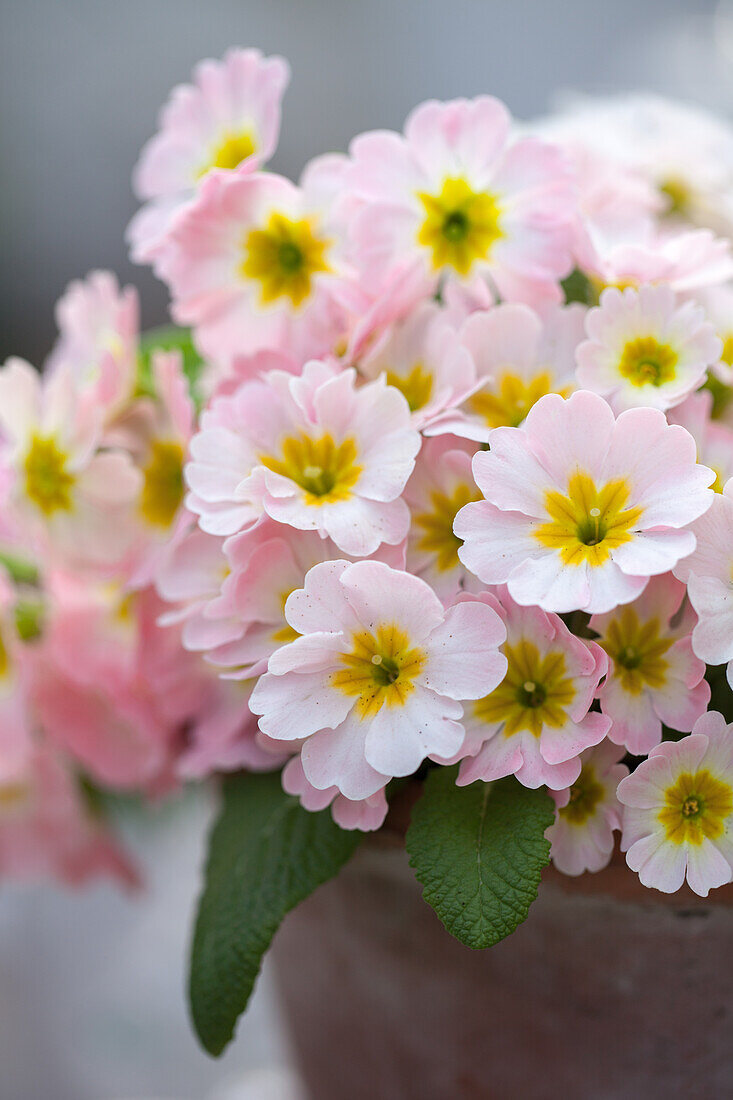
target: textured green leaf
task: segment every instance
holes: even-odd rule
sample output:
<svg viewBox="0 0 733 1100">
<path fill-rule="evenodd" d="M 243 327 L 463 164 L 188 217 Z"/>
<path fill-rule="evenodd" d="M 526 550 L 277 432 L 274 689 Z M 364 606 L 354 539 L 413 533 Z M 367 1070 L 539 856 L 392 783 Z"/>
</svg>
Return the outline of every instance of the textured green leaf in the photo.
<svg viewBox="0 0 733 1100">
<path fill-rule="evenodd" d="M 203 1046 L 211 1055 L 219 1055 L 232 1037 L 236 1021 L 246 1007 L 265 952 L 285 915 L 322 883 L 334 876 L 355 850 L 362 834 L 344 831 L 334 824 L 329 809 L 315 814 L 302 809 L 297 800 L 283 792 L 278 773 L 262 775 L 236 775 L 225 780 L 222 812 L 212 831 L 204 887 L 199 906 L 193 941 L 189 990 L 193 1022 Z"/>
<path fill-rule="evenodd" d="M 489 785 L 480 781 L 463 788 L 455 786 L 457 767 L 432 770 L 426 781 L 424 793 L 414 808 L 406 842 L 412 868 L 423 887 L 423 897 L 431 905 L 448 931 L 465 945 L 475 949 L 489 947 L 511 933 L 525 918 L 536 895 L 542 868 L 548 863 L 550 846 L 543 833 L 554 820 L 554 804 L 545 791 L 525 788 L 511 776 Z"/>
</svg>

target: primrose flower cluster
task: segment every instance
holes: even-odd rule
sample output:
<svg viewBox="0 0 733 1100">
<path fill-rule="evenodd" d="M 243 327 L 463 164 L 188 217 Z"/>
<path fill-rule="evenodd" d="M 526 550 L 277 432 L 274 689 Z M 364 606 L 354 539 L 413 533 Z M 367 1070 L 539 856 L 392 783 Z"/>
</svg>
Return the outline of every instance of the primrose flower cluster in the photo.
<svg viewBox="0 0 733 1100">
<path fill-rule="evenodd" d="M 555 867 L 571 876 L 606 866 L 617 839 L 643 884 L 671 893 L 686 883 L 700 895 L 733 879 L 733 693 L 733 593 L 733 132 L 719 122 L 654 99 L 585 103 L 535 125 L 519 127 L 495 97 L 423 103 L 410 114 L 402 132 L 376 131 L 356 136 L 346 153 L 316 157 L 294 183 L 266 167 L 276 148 L 288 66 L 249 48 L 197 66 L 191 83 L 175 88 L 134 172 L 141 207 L 127 231 L 132 257 L 152 268 L 170 291 L 172 320 L 184 331 L 140 335 L 136 292 L 100 271 L 70 286 L 57 306 L 58 340 L 41 372 L 15 358 L 0 370 L 0 630 L 0 873 L 44 872 L 75 880 L 103 870 L 133 881 L 134 871 L 99 812 L 99 791 L 133 791 L 161 798 L 185 781 L 234 770 L 281 771 L 283 788 L 311 811 L 329 808 L 339 827 L 368 831 L 383 825 L 396 780 L 454 766 L 458 787 L 513 776 L 524 787 L 548 789 L 557 811 L 548 835 Z"/>
</svg>

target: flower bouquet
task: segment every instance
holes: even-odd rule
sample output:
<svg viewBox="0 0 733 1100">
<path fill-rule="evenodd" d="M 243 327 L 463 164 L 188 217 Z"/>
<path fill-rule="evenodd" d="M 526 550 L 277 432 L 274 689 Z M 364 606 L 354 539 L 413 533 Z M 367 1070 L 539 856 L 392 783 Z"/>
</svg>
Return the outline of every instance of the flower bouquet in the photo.
<svg viewBox="0 0 733 1100">
<path fill-rule="evenodd" d="M 2 574 L 0 867 L 5 874 L 49 873 L 73 883 L 104 872 L 134 884 L 137 874 L 104 813 L 110 791 L 164 798 L 183 783 L 221 777 L 222 810 L 213 831 L 193 943 L 190 989 L 194 1025 L 207 1051 L 220 1054 L 249 998 L 265 951 L 284 916 L 340 869 L 409 789 L 414 805 L 404 841 L 415 876 L 447 931 L 469 948 L 491 947 L 526 919 L 546 864 L 571 877 L 605 868 L 618 835 L 629 869 L 650 891 L 707 893 L 733 876 L 733 621 L 733 256 L 733 132 L 701 113 L 653 99 L 581 104 L 531 127 L 517 126 L 497 98 L 426 102 L 412 112 L 403 131 L 358 135 L 347 152 L 312 159 L 297 184 L 265 168 L 277 145 L 286 62 L 238 48 L 197 66 L 191 83 L 175 88 L 133 174 L 141 207 L 127 231 L 133 259 L 151 266 L 170 291 L 173 327 L 140 335 L 136 292 L 100 271 L 70 286 L 56 307 L 59 337 L 41 373 L 13 358 L 0 371 Z"/>
</svg>

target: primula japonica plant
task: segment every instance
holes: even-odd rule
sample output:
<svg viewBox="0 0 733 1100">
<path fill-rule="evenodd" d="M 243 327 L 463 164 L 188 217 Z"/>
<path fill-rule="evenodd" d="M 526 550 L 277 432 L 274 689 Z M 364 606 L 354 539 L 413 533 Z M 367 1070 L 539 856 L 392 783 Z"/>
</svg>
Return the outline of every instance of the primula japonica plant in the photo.
<svg viewBox="0 0 733 1100">
<path fill-rule="evenodd" d="M 133 177 L 143 205 L 128 229 L 133 258 L 151 265 L 170 290 L 175 327 L 140 336 L 136 293 L 101 271 L 71 285 L 57 306 L 59 336 L 42 373 L 13 358 L 0 371 L 2 574 L 0 578 L 0 869 L 9 875 L 45 874 L 76 882 L 104 872 L 134 884 L 137 875 L 104 814 L 107 791 L 165 797 L 185 781 L 224 777 L 193 944 L 191 999 L 196 1031 L 212 1054 L 227 1045 L 278 923 L 384 823 L 393 797 L 416 796 L 406 842 L 411 866 L 446 929 L 471 948 L 489 947 L 525 919 L 547 862 L 569 876 L 603 869 L 617 841 L 644 886 L 671 893 L 685 885 L 702 896 L 733 879 L 733 506 L 733 133 L 716 121 L 654 99 L 586 105 L 520 132 L 499 100 L 487 96 L 418 106 L 400 134 L 381 130 L 356 137 L 347 153 L 313 159 L 296 185 L 265 167 L 277 144 L 286 62 L 235 49 L 173 92 Z"/>
</svg>

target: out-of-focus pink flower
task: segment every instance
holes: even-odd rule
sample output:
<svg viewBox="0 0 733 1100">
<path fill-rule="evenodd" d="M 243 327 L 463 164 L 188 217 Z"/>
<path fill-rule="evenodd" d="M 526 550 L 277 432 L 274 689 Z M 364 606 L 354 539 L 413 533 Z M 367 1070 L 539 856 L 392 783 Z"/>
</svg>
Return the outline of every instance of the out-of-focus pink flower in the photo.
<svg viewBox="0 0 733 1100">
<path fill-rule="evenodd" d="M 73 281 L 55 307 L 59 336 L 46 365 L 46 371 L 67 370 L 72 374 L 80 401 L 89 403 L 93 411 L 107 423 L 121 412 L 133 396 L 136 381 L 139 335 L 139 305 L 137 291 L 131 285 L 120 289 L 116 276 L 109 271 L 93 271 L 85 279 Z"/>
<path fill-rule="evenodd" d="M 20 879 L 55 878 L 69 885 L 78 886 L 100 875 L 112 877 L 128 888 L 139 886 L 139 874 L 126 853 L 85 803 L 81 789 L 62 759 L 47 745 L 35 749 L 29 758 L 25 774 L 12 780 L 0 780 L 0 876 Z"/>
<path fill-rule="evenodd" d="M 182 648 L 178 628 L 157 625 L 163 606 L 150 590 L 127 595 L 116 585 L 93 585 L 86 580 L 58 573 L 48 578 L 48 604 L 42 639 L 35 645 L 30 697 L 49 739 L 76 759 L 97 781 L 116 788 L 140 788 L 152 791 L 167 787 L 172 779 L 172 765 L 183 731 L 200 712 L 210 680 L 198 657 Z"/>
<path fill-rule="evenodd" d="M 733 226 L 733 201 L 730 196 L 733 179 L 733 130 L 727 120 L 701 108 L 648 93 L 637 93 L 605 98 L 576 97 L 564 112 L 539 129 L 542 134 L 564 145 L 583 148 L 612 162 L 617 173 L 619 168 L 634 172 L 656 190 L 662 215 L 673 222 L 701 225 L 730 236 Z"/>
<path fill-rule="evenodd" d="M 28 541 L 38 553 L 53 553 L 69 564 L 91 566 L 110 572 L 124 558 L 135 538 L 133 507 L 140 485 L 140 477 L 127 454 L 115 449 L 99 449 L 101 426 L 100 409 L 81 398 L 69 367 L 59 367 L 46 381 L 26 362 L 12 358 L 0 371 L 0 461 L 10 472 L 7 505 L 10 516 L 23 530 Z"/>
<path fill-rule="evenodd" d="M 588 251 L 579 257 L 581 267 L 599 289 L 606 287 L 638 287 L 644 284 L 666 284 L 676 293 L 692 293 L 731 280 L 733 276 L 733 256 L 728 238 L 717 238 L 708 230 L 701 229 L 671 233 L 648 232 L 645 237 L 609 242 L 598 239 L 588 243 Z"/>
<path fill-rule="evenodd" d="M 139 262 L 154 260 L 159 246 L 171 221 L 185 201 L 193 195 L 202 178 L 212 171 L 228 171 L 260 166 L 272 156 L 279 136 L 281 99 L 289 81 L 289 67 L 280 57 L 265 57 L 257 49 L 231 49 L 222 60 L 206 60 L 199 63 L 194 71 L 192 84 L 178 85 L 172 92 L 160 115 L 160 129 L 142 150 L 133 178 L 136 195 L 147 202 L 131 222 L 127 232 L 133 259 Z"/>
<path fill-rule="evenodd" d="M 140 398 L 131 406 L 126 416 L 118 419 L 110 438 L 131 455 L 141 475 L 141 484 L 135 510 L 139 533 L 138 545 L 131 556 L 129 584 L 134 587 L 144 587 L 152 582 L 165 555 L 165 547 L 170 541 L 177 542 L 192 521 L 183 504 L 185 495 L 184 466 L 190 440 L 195 427 L 195 413 L 180 352 L 159 350 L 152 353 L 151 367 L 155 396 Z"/>
</svg>

